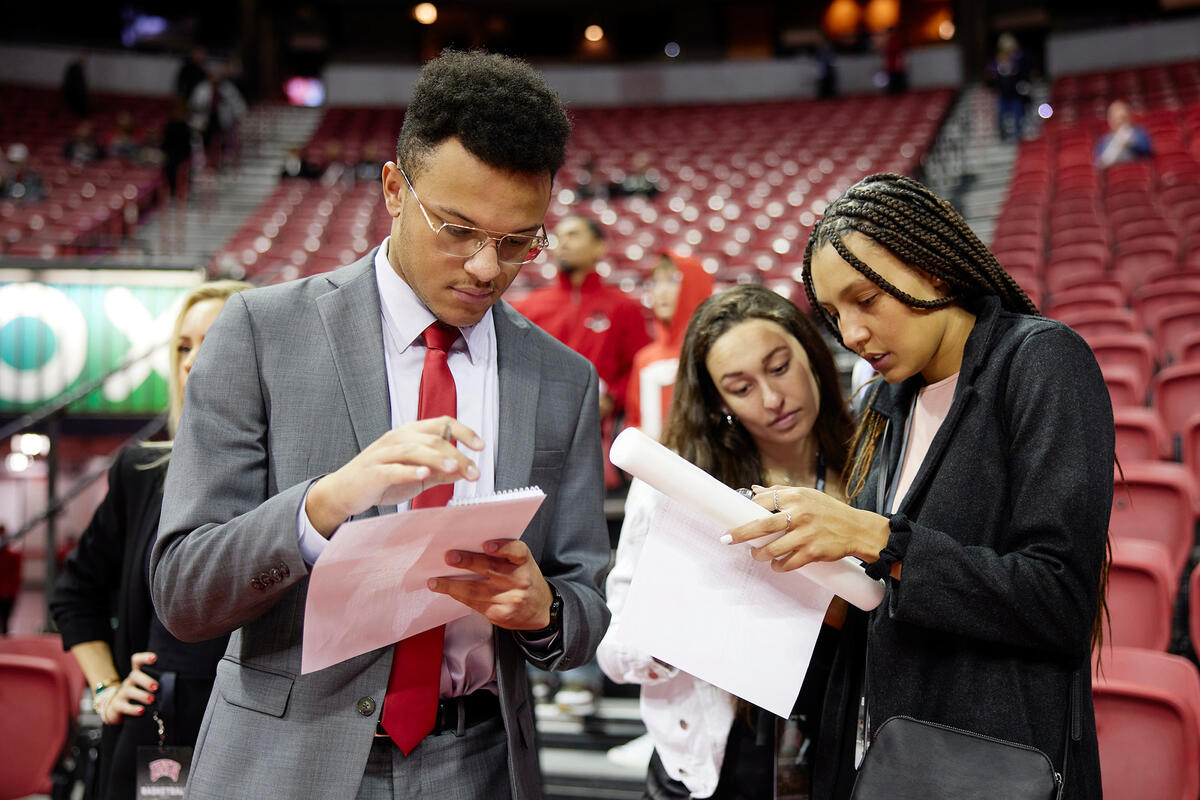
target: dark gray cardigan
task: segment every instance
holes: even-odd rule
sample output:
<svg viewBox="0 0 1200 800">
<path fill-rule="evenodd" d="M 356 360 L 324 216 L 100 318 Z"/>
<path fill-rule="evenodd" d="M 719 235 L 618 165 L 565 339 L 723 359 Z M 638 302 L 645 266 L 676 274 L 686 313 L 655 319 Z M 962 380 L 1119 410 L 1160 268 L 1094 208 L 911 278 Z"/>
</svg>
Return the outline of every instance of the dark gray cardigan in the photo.
<svg viewBox="0 0 1200 800">
<path fill-rule="evenodd" d="M 1099 798 L 1101 787 L 1089 669 L 1089 637 L 1096 607 L 1113 491 L 1114 433 L 1111 406 L 1101 372 L 1086 342 L 1060 322 L 1005 312 L 993 297 L 972 306 L 979 317 L 967 341 L 953 403 L 893 521 L 892 546 L 906 544 L 900 581 L 889 580 L 883 605 L 869 616 L 856 612 L 848 618 L 826 700 L 814 798 L 846 798 L 853 783 L 853 753 L 865 631 L 869 629 L 869 710 L 872 730 L 894 715 L 907 715 L 1038 747 L 1061 769 L 1071 676 L 1079 669 L 1082 739 L 1072 744 L 1065 797 Z M 892 432 L 886 456 L 890 476 L 896 471 L 910 402 L 923 381 L 919 375 L 899 385 L 883 385 L 871 405 L 889 420 Z M 884 459 L 877 457 L 856 506 L 875 510 L 878 474 Z"/>
</svg>

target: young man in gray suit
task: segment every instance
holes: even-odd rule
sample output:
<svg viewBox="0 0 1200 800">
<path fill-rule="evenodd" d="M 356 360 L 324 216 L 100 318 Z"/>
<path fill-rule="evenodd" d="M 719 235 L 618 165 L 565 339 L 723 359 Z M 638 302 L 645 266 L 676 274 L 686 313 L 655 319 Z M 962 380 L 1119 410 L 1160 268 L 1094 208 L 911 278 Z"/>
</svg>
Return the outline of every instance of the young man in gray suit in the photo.
<svg viewBox="0 0 1200 800">
<path fill-rule="evenodd" d="M 425 66 L 404 120 L 395 161 L 383 166 L 382 185 L 392 235 L 363 260 L 333 272 L 237 295 L 211 329 L 191 376 L 166 486 L 162 521 L 150 564 L 153 599 L 164 624 L 181 639 L 196 640 L 233 632 L 198 739 L 189 798 L 407 798 L 539 798 L 541 794 L 525 662 L 560 671 L 589 661 L 609 622 L 601 588 L 609 557 L 605 524 L 596 373 L 589 363 L 525 320 L 499 298 L 523 265 L 543 245 L 542 224 L 571 126 L 557 97 L 527 65 L 501 56 L 447 52 Z M 445 562 L 477 572 L 469 579 L 439 579 L 430 586 L 470 607 L 468 616 L 447 625 L 434 656 L 428 719 L 409 742 L 394 731 L 424 717 L 394 699 L 393 648 L 384 648 L 307 675 L 299 674 L 308 571 L 340 524 L 353 517 L 400 510 L 426 488 L 452 483 L 457 498 L 538 484 L 548 496 L 519 541 L 488 542 L 483 553 L 449 551 Z M 444 356 L 457 397 L 456 414 L 421 419 L 428 349 L 422 332 L 439 321 L 456 329 Z M 390 614 L 388 608 L 362 608 L 361 614 Z M 459 447 L 441 436 L 447 424 Z"/>
</svg>

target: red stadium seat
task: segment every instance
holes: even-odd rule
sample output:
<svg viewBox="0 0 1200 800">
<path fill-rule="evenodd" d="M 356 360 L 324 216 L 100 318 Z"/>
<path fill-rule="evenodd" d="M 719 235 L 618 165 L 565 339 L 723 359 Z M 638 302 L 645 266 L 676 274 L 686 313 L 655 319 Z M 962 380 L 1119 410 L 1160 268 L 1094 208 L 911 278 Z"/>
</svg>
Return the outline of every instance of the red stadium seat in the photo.
<svg viewBox="0 0 1200 800">
<path fill-rule="evenodd" d="M 1183 302 L 1163 310 L 1156 316 L 1156 325 L 1152 330 L 1159 347 L 1160 356 L 1164 362 L 1179 361 L 1181 343 L 1184 337 L 1200 329 L 1200 302 Z"/>
<path fill-rule="evenodd" d="M 1136 648 L 1105 646 L 1093 680 L 1093 697 L 1100 750 L 1103 791 L 1107 800 L 1195 800 L 1200 789 L 1200 676 L 1194 664 L 1179 656 Z"/>
<path fill-rule="evenodd" d="M 1116 646 L 1139 647 L 1166 652 L 1170 642 L 1174 601 L 1180 578 L 1173 573 L 1168 553 L 1161 543 L 1130 538 L 1113 538 L 1112 543 L 1112 559 L 1108 578 L 1107 599 L 1110 625 L 1106 641 Z"/>
<path fill-rule="evenodd" d="M 1152 384 L 1153 404 L 1157 409 L 1169 434 L 1174 435 L 1181 434 L 1192 417 L 1200 407 L 1200 362 L 1179 363 L 1163 369 L 1154 377 Z"/>
<path fill-rule="evenodd" d="M 1118 406 L 1113 409 L 1116 438 L 1116 454 L 1122 465 L 1138 461 L 1153 461 L 1170 458 L 1172 454 L 1171 441 L 1155 409 L 1142 407 Z"/>
<path fill-rule="evenodd" d="M 0 719 L 0 800 L 11 800 L 49 792 L 51 772 L 64 748 L 69 730 L 69 721 L 77 708 L 68 705 L 68 680 L 58 663 L 48 658 L 0 652 L 0 705 L 4 710 Z"/>
<path fill-rule="evenodd" d="M 1108 366 L 1125 366 L 1134 370 L 1140 385 L 1148 387 L 1155 370 L 1155 349 L 1153 340 L 1147 335 L 1142 333 L 1127 333 L 1125 334 L 1102 334 L 1090 336 L 1087 340 L 1102 368 Z"/>
<path fill-rule="evenodd" d="M 74 655 L 63 649 L 61 636 L 57 634 L 25 634 L 0 637 L 0 653 L 20 655 L 27 655 L 51 659 L 59 665 L 67 681 L 70 694 L 67 699 L 72 709 L 72 718 L 80 703 L 86 686 L 86 678 Z"/>
<path fill-rule="evenodd" d="M 1195 363 L 1200 362 L 1200 330 L 1189 334 L 1185 334 L 1179 341 L 1179 361 L 1182 363 Z"/>
<path fill-rule="evenodd" d="M 1186 468 L 1182 464 L 1159 462 L 1121 463 L 1121 471 L 1114 476 L 1113 506 L 1110 521 L 1110 533 L 1114 539 L 1129 538 L 1152 540 L 1161 543 L 1169 553 L 1173 574 L 1178 578 L 1182 573 L 1193 546 L 1196 515 L 1194 484 Z"/>
<path fill-rule="evenodd" d="M 1189 631 L 1193 652 L 1200 658 L 1200 562 L 1193 569 L 1190 576 L 1188 586 L 1189 593 L 1188 597 L 1189 601 L 1188 615 L 1189 619 Z"/>
<path fill-rule="evenodd" d="M 1146 403 L 1148 385 L 1143 382 L 1135 368 L 1122 364 L 1112 364 L 1106 365 L 1101 363 L 1102 375 L 1110 394 L 1110 399 L 1113 407 L 1144 407 Z"/>
<path fill-rule="evenodd" d="M 1062 314 L 1059 319 L 1087 339 L 1097 335 L 1135 333 L 1144 332 L 1136 315 L 1131 309 L 1107 309 L 1098 311 L 1071 311 Z"/>
<path fill-rule="evenodd" d="M 1183 461 L 1192 476 L 1194 486 L 1200 487 L 1200 409 L 1197 409 L 1184 425 L 1184 428 L 1179 438 Z"/>
<path fill-rule="evenodd" d="M 1186 285 L 1151 283 L 1139 287 L 1133 294 L 1133 306 L 1138 313 L 1145 327 L 1149 330 L 1154 330 L 1162 313 L 1171 307 L 1183 303 L 1200 304 L 1200 273 L 1197 277 L 1198 284 L 1193 288 Z"/>
</svg>

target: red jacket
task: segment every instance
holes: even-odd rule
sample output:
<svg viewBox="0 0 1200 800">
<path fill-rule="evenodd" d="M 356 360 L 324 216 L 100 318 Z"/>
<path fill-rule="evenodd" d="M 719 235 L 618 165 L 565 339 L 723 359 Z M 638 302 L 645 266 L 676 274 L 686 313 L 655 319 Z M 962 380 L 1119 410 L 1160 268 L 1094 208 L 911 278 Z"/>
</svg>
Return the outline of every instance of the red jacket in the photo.
<svg viewBox="0 0 1200 800">
<path fill-rule="evenodd" d="M 595 367 L 601 381 L 600 392 L 613 398 L 615 414 L 623 410 L 627 384 L 635 353 L 649 342 L 644 314 L 639 304 L 617 288 L 604 284 L 597 273 L 589 273 L 578 288 L 572 285 L 568 273 L 560 271 L 557 284 L 535 290 L 514 305 L 520 313 L 559 340 L 588 359 Z"/>
<path fill-rule="evenodd" d="M 697 259 L 666 253 L 681 274 L 679 297 L 675 312 L 669 324 L 655 320 L 655 340 L 636 354 L 627 390 L 625 423 L 627 427 L 637 427 L 656 439 L 660 438 L 666 427 L 678 360 L 687 326 L 695 310 L 701 302 L 713 293 L 714 281 Z"/>
</svg>

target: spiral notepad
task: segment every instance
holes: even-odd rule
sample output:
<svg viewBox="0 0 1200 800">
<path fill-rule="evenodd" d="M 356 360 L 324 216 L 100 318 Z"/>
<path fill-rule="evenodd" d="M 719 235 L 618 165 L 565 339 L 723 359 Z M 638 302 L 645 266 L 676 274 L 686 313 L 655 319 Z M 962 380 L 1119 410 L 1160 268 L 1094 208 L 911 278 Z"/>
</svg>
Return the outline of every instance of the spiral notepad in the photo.
<svg viewBox="0 0 1200 800">
<path fill-rule="evenodd" d="M 452 501 L 447 506 L 411 510 L 343 523 L 312 568 L 306 601 L 301 671 L 305 674 L 371 651 L 470 614 L 471 609 L 448 596 L 427 589 L 429 578 L 475 574 L 446 564 L 444 555 L 447 550 L 482 552 L 485 541 L 500 539 L 519 539 L 546 496 L 537 486 L 503 491 L 489 495 Z"/>
<path fill-rule="evenodd" d="M 454 498 L 446 505 L 449 507 L 466 506 L 492 503 L 501 501 L 518 500 L 533 497 L 544 497 L 542 490 L 536 486 L 532 486 L 498 491 L 492 494 L 478 497 Z"/>
</svg>

